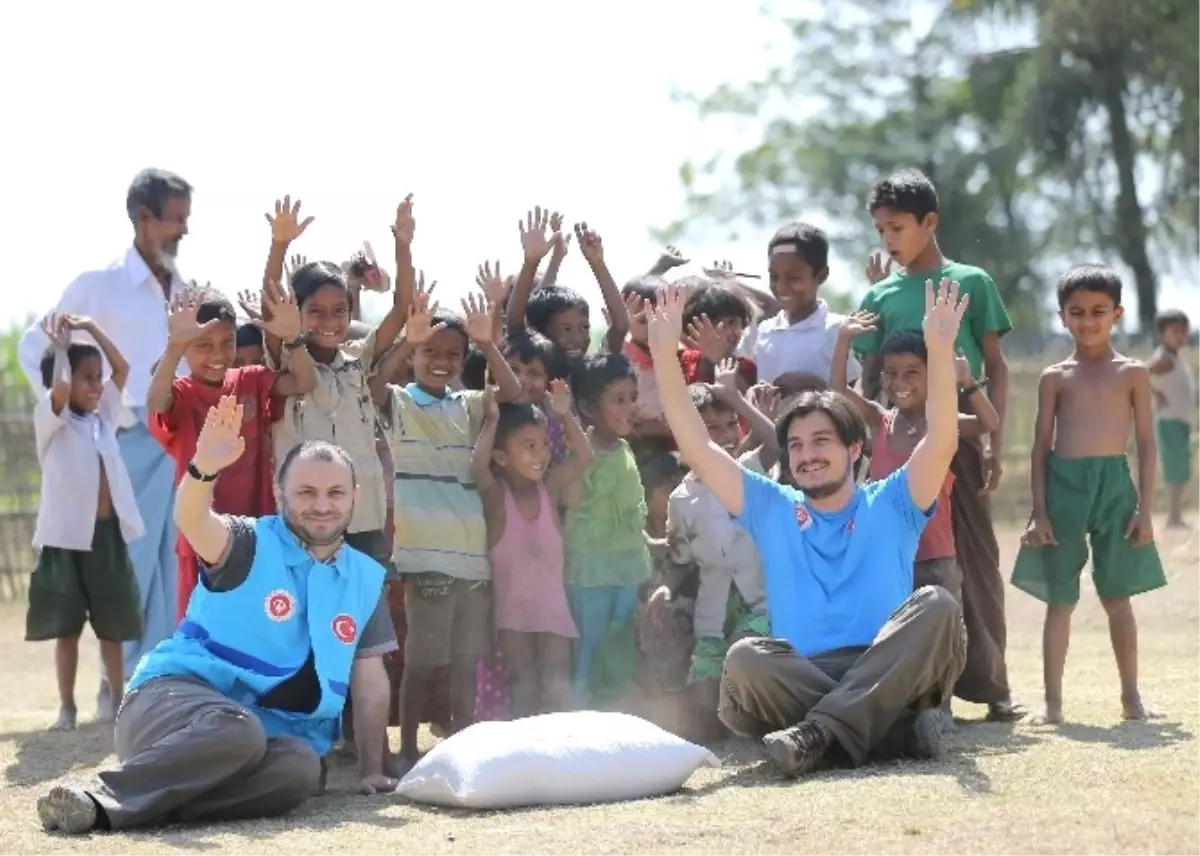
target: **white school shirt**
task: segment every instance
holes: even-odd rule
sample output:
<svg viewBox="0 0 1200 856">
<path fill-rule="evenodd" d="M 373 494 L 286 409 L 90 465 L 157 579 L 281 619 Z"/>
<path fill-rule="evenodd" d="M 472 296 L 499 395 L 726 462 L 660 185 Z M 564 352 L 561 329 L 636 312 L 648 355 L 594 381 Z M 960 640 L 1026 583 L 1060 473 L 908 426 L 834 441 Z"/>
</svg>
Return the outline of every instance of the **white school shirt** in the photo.
<svg viewBox="0 0 1200 856">
<path fill-rule="evenodd" d="M 104 268 L 83 273 L 65 288 L 53 311 L 59 314 L 76 314 L 91 317 L 113 342 L 129 364 L 129 375 L 123 391 L 125 409 L 145 406 L 154 364 L 164 355 L 167 341 L 167 296 L 136 248 L 130 247 L 123 257 Z M 35 390 L 43 390 L 40 365 L 49 343 L 41 329 L 40 319 L 23 334 L 18 347 L 18 359 L 27 379 Z M 185 287 L 184 281 L 175 273 L 170 292 L 172 298 Z M 116 420 L 117 427 L 129 427 L 135 421 L 127 411 Z M 88 334 L 75 331 L 72 340 L 95 343 Z M 178 373 L 187 374 L 186 363 L 181 360 Z"/>
<path fill-rule="evenodd" d="M 101 464 L 107 478 L 114 509 L 119 519 L 122 535 L 126 543 L 141 537 L 145 532 L 130 479 L 116 439 L 116 420 L 123 410 L 122 393 L 110 380 L 104 384 L 99 406 L 94 413 L 78 415 L 65 405 L 57 416 L 52 410 L 49 390 L 42 395 L 34 409 L 34 427 L 37 453 L 42 472 L 40 498 L 33 544 L 34 548 L 51 547 L 87 552 L 91 550 L 97 517 Z"/>
<path fill-rule="evenodd" d="M 824 379 L 827 384 L 830 379 L 832 358 L 840 327 L 846 316 L 828 310 L 825 301 L 819 300 L 815 311 L 808 318 L 790 325 L 786 313 L 782 311 L 773 317 L 759 322 L 752 341 L 747 341 L 744 346 L 755 360 L 759 380 L 772 383 L 785 374 L 792 372 L 805 372 Z M 854 382 L 861 376 L 860 364 L 851 353 L 847 363 L 847 382 Z"/>
<path fill-rule="evenodd" d="M 1165 404 L 1161 406 L 1156 405 L 1155 415 L 1158 419 L 1175 420 L 1190 423 L 1196 411 L 1194 400 L 1195 396 L 1195 386 L 1189 365 L 1189 355 L 1183 350 L 1173 354 L 1160 347 L 1154 357 L 1167 356 L 1173 361 L 1173 368 L 1168 372 L 1150 376 L 1152 388 L 1162 393 L 1166 400 Z"/>
</svg>

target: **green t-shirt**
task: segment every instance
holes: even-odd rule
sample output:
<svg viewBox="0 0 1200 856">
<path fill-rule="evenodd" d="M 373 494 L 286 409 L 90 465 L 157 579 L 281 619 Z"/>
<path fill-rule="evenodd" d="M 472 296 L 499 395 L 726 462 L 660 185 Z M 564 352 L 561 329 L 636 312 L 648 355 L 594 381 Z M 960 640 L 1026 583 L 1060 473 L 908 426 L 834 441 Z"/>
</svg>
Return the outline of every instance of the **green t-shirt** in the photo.
<svg viewBox="0 0 1200 856">
<path fill-rule="evenodd" d="M 940 269 L 915 275 L 894 274 L 871 287 L 860 303 L 859 309 L 876 314 L 879 319 L 876 331 L 857 336 L 852 343 L 855 351 L 864 356 L 878 353 L 887 336 L 901 330 L 922 329 L 925 311 L 925 280 L 932 279 L 936 284 L 943 278 L 959 281 L 960 295 L 970 295 L 970 302 L 955 344 L 965 355 L 976 378 L 982 378 L 983 362 L 982 343 L 986 335 L 993 332 L 1002 336 L 1013 327 L 993 279 L 981 268 L 946 260 Z"/>
</svg>

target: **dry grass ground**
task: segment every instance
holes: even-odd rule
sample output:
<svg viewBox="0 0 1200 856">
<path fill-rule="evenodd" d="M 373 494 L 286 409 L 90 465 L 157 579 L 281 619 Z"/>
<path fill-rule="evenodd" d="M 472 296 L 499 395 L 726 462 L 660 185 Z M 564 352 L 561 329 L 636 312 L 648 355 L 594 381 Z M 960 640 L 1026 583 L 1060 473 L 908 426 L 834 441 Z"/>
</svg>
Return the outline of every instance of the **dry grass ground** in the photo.
<svg viewBox="0 0 1200 856">
<path fill-rule="evenodd" d="M 745 744 L 724 748 L 725 768 L 700 771 L 678 795 L 620 805 L 476 814 L 419 808 L 393 798 L 353 796 L 351 770 L 337 769 L 328 795 L 284 820 L 206 826 L 76 840 L 42 834 L 34 810 L 35 797 L 57 779 L 87 775 L 111 758 L 111 734 L 94 725 L 69 736 L 44 733 L 56 710 L 51 646 L 24 644 L 18 607 L 0 612 L 0 684 L 8 688 L 9 702 L 0 713 L 0 757 L 6 783 L 0 795 L 0 850 L 13 853 L 332 852 L 373 853 L 803 853 L 807 852 L 962 853 L 1197 853 L 1198 789 L 1198 542 L 1195 534 L 1160 533 L 1160 547 L 1169 569 L 1170 587 L 1139 600 L 1143 693 L 1164 717 L 1144 724 L 1121 722 L 1118 689 L 1103 612 L 1090 593 L 1077 611 L 1067 676 L 1067 724 L 1059 728 L 983 724 L 981 708 L 961 704 L 957 712 L 966 721 L 938 763 L 885 765 L 823 774 L 797 782 L 780 783 Z M 1036 703 L 1041 681 L 1039 605 L 1010 589 L 1010 674 L 1021 698 Z M 95 685 L 95 650 L 89 647 L 80 679 L 83 699 Z M 1010 564 L 1018 532 L 1009 528 L 1001 536 Z"/>
</svg>

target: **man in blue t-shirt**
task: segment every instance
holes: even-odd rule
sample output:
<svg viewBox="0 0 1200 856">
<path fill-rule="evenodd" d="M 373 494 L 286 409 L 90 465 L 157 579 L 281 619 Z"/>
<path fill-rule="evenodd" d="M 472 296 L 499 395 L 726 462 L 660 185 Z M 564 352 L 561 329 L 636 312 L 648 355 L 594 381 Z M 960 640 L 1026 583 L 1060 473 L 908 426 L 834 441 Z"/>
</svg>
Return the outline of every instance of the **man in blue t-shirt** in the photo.
<svg viewBox="0 0 1200 856">
<path fill-rule="evenodd" d="M 813 769 L 835 745 L 856 765 L 873 753 L 933 757 L 940 746 L 943 723 L 938 704 L 948 697 L 965 663 L 966 639 L 959 603 L 943 588 L 926 586 L 913 593 L 913 563 L 919 537 L 933 510 L 958 442 L 954 342 L 967 302 L 958 300 L 958 284 L 942 280 L 936 299 L 928 282 L 924 332 L 929 355 L 927 429 L 908 462 L 884 481 L 858 486 L 854 479 L 866 436 L 865 425 L 849 400 L 833 392 L 806 392 L 777 422 L 779 442 L 794 488 L 746 470 L 713 442 L 691 401 L 675 354 L 680 335 L 684 294 L 674 288 L 661 294 L 650 320 L 650 342 L 663 411 L 685 463 L 752 536 L 762 556 L 773 639 L 743 639 L 726 656 L 718 711 L 722 721 L 736 733 L 762 738 L 767 754 L 786 774 L 797 775 Z"/>
</svg>

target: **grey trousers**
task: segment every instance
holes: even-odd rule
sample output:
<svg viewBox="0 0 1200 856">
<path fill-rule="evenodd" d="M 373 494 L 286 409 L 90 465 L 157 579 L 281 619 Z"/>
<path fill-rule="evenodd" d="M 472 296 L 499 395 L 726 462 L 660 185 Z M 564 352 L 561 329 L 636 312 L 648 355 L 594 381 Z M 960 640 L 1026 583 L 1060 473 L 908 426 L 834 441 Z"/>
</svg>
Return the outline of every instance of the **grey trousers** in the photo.
<svg viewBox="0 0 1200 856">
<path fill-rule="evenodd" d="M 965 665 L 967 643 L 961 608 L 954 596 L 941 587 L 927 586 L 918 589 L 891 615 L 869 647 L 840 649 L 803 658 L 786 640 L 751 638 L 733 644 L 725 659 L 718 712 L 721 721 L 735 733 L 756 738 L 810 719 L 829 729 L 854 765 L 872 756 L 896 755 L 902 751 L 908 726 L 916 713 L 947 700 Z"/>
<path fill-rule="evenodd" d="M 119 767 L 99 773 L 100 786 L 88 791 L 105 812 L 113 830 L 175 822 L 234 820 L 276 816 L 292 810 L 317 793 L 322 764 L 314 750 L 301 740 L 288 737 L 267 737 L 258 718 L 251 711 L 235 703 L 202 682 L 164 677 L 146 684 L 125 698 L 113 731 Z"/>
</svg>

